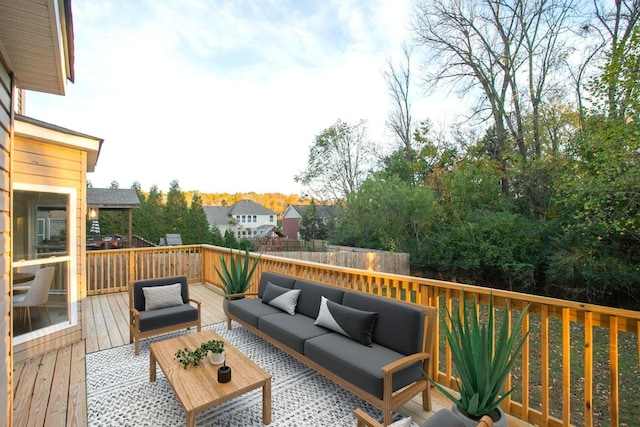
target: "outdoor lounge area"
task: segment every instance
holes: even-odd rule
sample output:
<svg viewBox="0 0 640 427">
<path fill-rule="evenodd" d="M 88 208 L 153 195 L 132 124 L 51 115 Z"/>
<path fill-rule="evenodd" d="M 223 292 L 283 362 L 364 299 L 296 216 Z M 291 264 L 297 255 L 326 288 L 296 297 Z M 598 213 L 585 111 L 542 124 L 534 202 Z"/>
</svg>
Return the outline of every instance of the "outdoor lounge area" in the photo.
<svg viewBox="0 0 640 427">
<path fill-rule="evenodd" d="M 525 322 L 531 331 L 520 362 L 509 380 L 510 386 L 518 385 L 518 389 L 503 406 L 508 413 L 511 426 L 542 425 L 563 426 L 563 416 L 572 425 L 633 425 L 633 407 L 625 404 L 636 392 L 633 366 L 618 364 L 619 348 L 626 348 L 625 356 L 637 362 L 639 313 L 495 290 L 496 305 L 510 308 L 508 315 L 514 317 L 527 302 L 533 303 Z M 73 425 L 87 425 L 94 400 L 87 399 L 88 377 L 96 365 L 88 360 L 109 350 L 129 347 L 129 318 L 128 283 L 133 280 L 181 275 L 188 276 L 190 298 L 202 301 L 201 321 L 203 330 L 214 329 L 222 333 L 227 328 L 222 306 L 222 291 L 206 289 L 219 283 L 215 271 L 221 255 L 228 255 L 228 249 L 205 245 L 87 251 L 87 295 L 80 303 L 82 340 L 33 357 L 16 356 L 14 367 L 14 425 Z M 406 299 L 443 310 L 457 303 L 462 290 L 485 301 L 491 290 L 447 282 L 344 268 L 262 254 L 251 289 L 255 292 L 262 272 L 272 271 L 330 285 L 351 288 L 400 300 Z M 452 363 L 438 324 L 432 361 L 438 368 L 436 378 L 440 384 L 451 387 L 455 384 Z M 431 412 L 424 411 L 419 395 L 398 409 L 400 415 L 411 415 L 418 426 L 441 408 L 451 408 L 451 403 L 433 387 Z M 165 338 L 161 336 L 141 340 L 141 355 L 136 358 L 132 350 L 124 365 L 137 359 L 142 360 L 143 384 L 148 384 L 148 344 Z M 318 384 L 305 382 L 301 376 L 300 383 L 294 377 L 290 382 L 313 390 Z M 597 409 L 586 406 L 594 412 L 585 414 L 584 401 L 593 401 Z M 246 329 L 235 322 L 232 332 L 245 333 Z M 350 413 L 349 422 L 357 423 Z M 335 389 L 343 397 L 344 389 Z M 272 396 L 277 397 L 275 387 Z"/>
<path fill-rule="evenodd" d="M 122 292 L 87 297 L 83 304 L 85 325 L 84 332 L 85 338 L 82 342 L 14 364 L 15 381 L 14 426 L 39 425 L 70 426 L 90 426 L 88 418 L 85 357 L 90 354 L 129 344 L 128 313 L 128 294 Z M 202 284 L 191 284 L 190 291 L 191 297 L 202 301 L 202 325 L 221 323 L 226 330 L 226 318 L 222 310 L 222 294 L 213 293 Z M 417 397 L 402 407 L 400 413 L 411 417 L 419 425 L 440 409 L 450 407 L 449 401 L 436 390 L 432 390 L 433 412 L 427 412 L 422 409 L 421 399 Z M 524 426 L 529 425 L 512 417 L 509 426 Z M 148 367 L 148 358 L 143 364 Z M 355 416 L 352 425 L 357 425 Z M 235 325 L 235 329 L 241 329 L 240 325 Z"/>
</svg>

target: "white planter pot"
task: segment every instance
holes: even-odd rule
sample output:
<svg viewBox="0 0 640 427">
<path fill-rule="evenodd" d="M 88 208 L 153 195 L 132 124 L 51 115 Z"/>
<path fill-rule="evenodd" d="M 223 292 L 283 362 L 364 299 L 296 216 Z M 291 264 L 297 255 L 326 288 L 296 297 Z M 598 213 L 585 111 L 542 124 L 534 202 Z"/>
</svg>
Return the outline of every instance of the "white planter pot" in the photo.
<svg viewBox="0 0 640 427">
<path fill-rule="evenodd" d="M 452 406 L 452 412 L 461 419 L 466 427 L 476 427 L 479 422 L 468 417 L 460 411 L 456 404 L 452 405 Z M 499 406 L 497 409 L 500 415 L 499 421 L 494 421 L 493 426 L 496 427 L 507 427 L 507 419 L 506 415 L 502 409 Z"/>
<path fill-rule="evenodd" d="M 217 353 L 209 352 L 209 354 L 210 362 L 214 365 L 220 365 L 224 363 L 225 359 L 225 353 L 224 351 L 221 353 Z"/>
</svg>

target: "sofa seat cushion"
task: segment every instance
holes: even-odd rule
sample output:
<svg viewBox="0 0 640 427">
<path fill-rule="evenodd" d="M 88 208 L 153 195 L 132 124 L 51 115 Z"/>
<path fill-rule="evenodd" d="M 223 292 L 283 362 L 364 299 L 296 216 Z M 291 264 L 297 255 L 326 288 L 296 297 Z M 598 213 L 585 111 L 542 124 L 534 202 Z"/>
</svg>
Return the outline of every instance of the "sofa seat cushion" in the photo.
<svg viewBox="0 0 640 427">
<path fill-rule="evenodd" d="M 244 322 L 258 329 L 258 321 L 260 317 L 267 315 L 282 313 L 282 310 L 267 304 L 263 304 L 261 298 L 244 298 L 240 299 L 232 300 L 228 302 L 228 309 L 229 313 Z"/>
<path fill-rule="evenodd" d="M 278 314 L 274 314 L 260 317 L 258 324 L 260 331 L 264 332 L 271 337 L 293 349 L 297 352 L 302 354 L 304 350 L 304 344 L 305 340 L 321 335 L 329 333 L 327 329 L 314 325 L 314 319 L 300 314 L 289 315 L 280 311 Z"/>
<path fill-rule="evenodd" d="M 386 365 L 403 357 L 402 354 L 374 343 L 371 347 L 367 347 L 341 334 L 333 332 L 309 339 L 305 342 L 304 349 L 305 356 L 352 384 L 381 399 L 383 395 L 383 374 L 381 368 Z M 412 383 L 423 376 L 422 363 L 416 363 L 393 374 L 392 390 L 395 391 Z"/>
<path fill-rule="evenodd" d="M 142 332 L 158 329 L 183 323 L 197 321 L 198 319 L 198 311 L 194 306 L 187 304 L 183 304 L 183 305 L 147 311 L 141 311 L 139 315 L 139 330 Z"/>
</svg>

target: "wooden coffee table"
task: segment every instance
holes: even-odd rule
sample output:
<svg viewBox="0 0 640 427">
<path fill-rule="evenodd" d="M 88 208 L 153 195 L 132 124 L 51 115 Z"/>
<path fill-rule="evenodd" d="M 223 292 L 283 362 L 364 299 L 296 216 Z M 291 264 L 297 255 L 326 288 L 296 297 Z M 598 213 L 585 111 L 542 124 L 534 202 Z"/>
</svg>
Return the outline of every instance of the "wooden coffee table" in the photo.
<svg viewBox="0 0 640 427">
<path fill-rule="evenodd" d="M 217 378 L 217 371 L 220 366 L 215 366 L 211 364 L 208 357 L 202 360 L 197 368 L 192 366 L 185 370 L 175 357 L 175 352 L 179 349 L 186 347 L 192 350 L 204 342 L 214 339 L 218 340 L 223 339 L 213 331 L 203 331 L 196 333 L 191 333 L 171 339 L 150 344 L 150 381 L 154 382 L 156 378 L 156 363 L 159 365 L 186 413 L 186 426 L 191 427 L 196 425 L 196 414 L 262 386 L 262 416 L 264 424 L 271 424 L 271 376 L 247 357 L 225 341 L 226 364 L 232 368 L 232 377 L 229 383 L 218 383 Z"/>
</svg>

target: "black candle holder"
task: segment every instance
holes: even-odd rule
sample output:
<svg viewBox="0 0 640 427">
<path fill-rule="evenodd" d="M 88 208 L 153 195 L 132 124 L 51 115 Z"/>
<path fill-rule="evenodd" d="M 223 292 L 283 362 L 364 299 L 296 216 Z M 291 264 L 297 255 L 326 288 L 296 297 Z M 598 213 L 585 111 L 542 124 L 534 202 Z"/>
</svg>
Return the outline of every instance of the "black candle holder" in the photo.
<svg viewBox="0 0 640 427">
<path fill-rule="evenodd" d="M 226 383 L 231 381 L 231 368 L 227 366 L 226 365 L 226 359 L 223 365 L 223 366 L 218 369 L 218 382 L 221 383 Z"/>
</svg>

